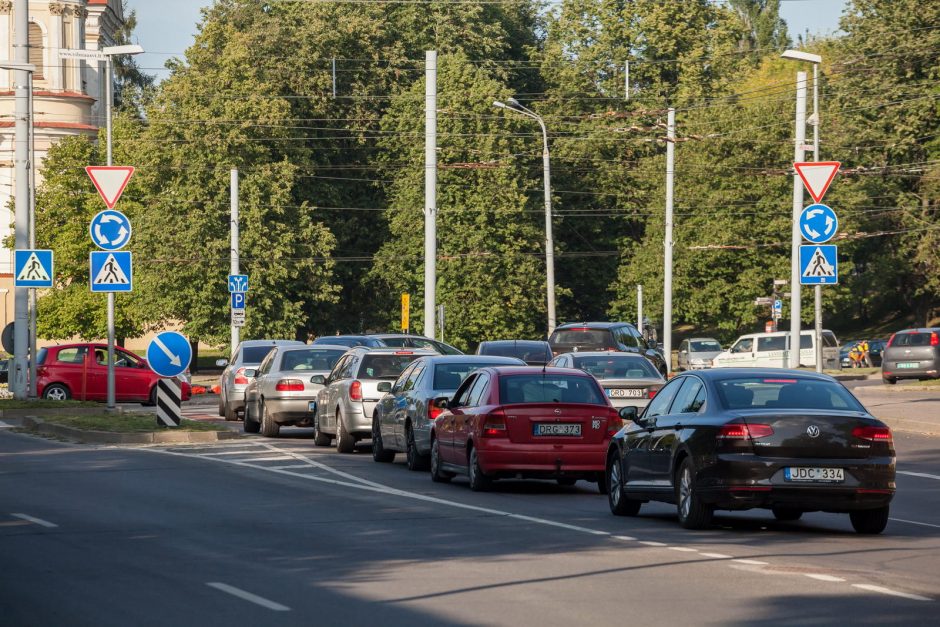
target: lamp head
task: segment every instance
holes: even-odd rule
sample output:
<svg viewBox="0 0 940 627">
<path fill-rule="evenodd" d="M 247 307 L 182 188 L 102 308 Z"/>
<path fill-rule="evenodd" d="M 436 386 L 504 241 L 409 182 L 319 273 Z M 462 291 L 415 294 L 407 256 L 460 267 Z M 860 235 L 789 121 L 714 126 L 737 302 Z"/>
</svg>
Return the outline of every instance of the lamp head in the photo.
<svg viewBox="0 0 940 627">
<path fill-rule="evenodd" d="M 498 100 L 493 102 L 493 106 L 497 107 L 498 108 L 507 108 L 506 104 Z"/>
<path fill-rule="evenodd" d="M 102 53 L 109 56 L 118 55 L 135 55 L 144 53 L 144 49 L 139 45 L 134 44 L 132 45 L 126 45 L 105 47 L 102 49 Z"/>
<path fill-rule="evenodd" d="M 520 108 L 521 106 L 519 102 L 514 98 L 510 96 L 507 100 L 507 101 L 509 105 L 516 108 Z"/>
<path fill-rule="evenodd" d="M 786 59 L 804 61 L 819 64 L 822 62 L 822 56 L 797 50 L 789 49 L 782 53 L 781 57 Z"/>
</svg>

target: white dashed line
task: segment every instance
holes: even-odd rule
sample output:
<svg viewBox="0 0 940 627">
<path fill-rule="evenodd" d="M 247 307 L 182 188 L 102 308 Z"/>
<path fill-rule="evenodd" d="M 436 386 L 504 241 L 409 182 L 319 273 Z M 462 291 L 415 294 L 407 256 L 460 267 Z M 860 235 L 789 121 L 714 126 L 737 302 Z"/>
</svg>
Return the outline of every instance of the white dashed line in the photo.
<svg viewBox="0 0 940 627">
<path fill-rule="evenodd" d="M 940 480 L 940 475 L 935 475 L 926 473 L 922 473 L 907 471 L 903 471 L 897 470 L 896 474 L 925 478 L 937 480 Z"/>
<path fill-rule="evenodd" d="M 750 565 L 757 565 L 762 566 L 769 565 L 769 563 L 764 561 L 749 559 L 737 558 L 739 559 L 733 559 L 732 561 L 739 563 Z"/>
<path fill-rule="evenodd" d="M 880 586 L 869 584 L 850 584 L 854 587 L 860 589 L 903 598 L 920 601 L 933 601 L 930 598 L 918 595 L 898 591 Z"/>
<path fill-rule="evenodd" d="M 681 552 L 691 552 L 695 553 L 699 552 L 696 549 L 684 547 L 673 546 L 671 547 L 667 547 L 671 550 Z"/>
<path fill-rule="evenodd" d="M 214 588 L 250 602 L 274 611 L 290 611 L 289 607 L 280 604 L 243 590 L 220 582 L 207 582 L 207 586 Z"/>
<path fill-rule="evenodd" d="M 619 535 L 614 535 L 613 538 L 616 539 L 624 541 L 637 541 L 637 538 L 631 536 Z"/>
<path fill-rule="evenodd" d="M 893 517 L 888 519 L 892 521 L 898 522 L 916 525 L 929 527 L 934 528 L 940 528 L 940 525 L 907 520 L 903 519 L 893 518 Z"/>
<path fill-rule="evenodd" d="M 12 516 L 41 526 L 47 528 L 57 528 L 58 525 L 45 520 L 30 516 L 26 514 L 20 513 L 11 513 Z"/>
<path fill-rule="evenodd" d="M 665 543 L 653 541 L 638 541 L 638 543 L 643 545 L 657 547 L 664 547 L 669 546 Z"/>
<path fill-rule="evenodd" d="M 701 555 L 705 557 L 716 559 L 732 559 L 732 556 L 718 553 L 710 553 L 702 552 Z"/>
<path fill-rule="evenodd" d="M 805 576 L 816 580 L 828 582 L 845 582 L 846 580 L 842 578 L 829 575 L 812 573 L 804 573 Z"/>
</svg>

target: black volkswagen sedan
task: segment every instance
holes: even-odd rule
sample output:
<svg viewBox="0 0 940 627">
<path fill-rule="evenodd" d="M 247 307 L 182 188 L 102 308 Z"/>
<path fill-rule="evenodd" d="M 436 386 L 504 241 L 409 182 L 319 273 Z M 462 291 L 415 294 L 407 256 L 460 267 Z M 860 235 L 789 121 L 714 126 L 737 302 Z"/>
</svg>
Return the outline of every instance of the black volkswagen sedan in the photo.
<svg viewBox="0 0 940 627">
<path fill-rule="evenodd" d="M 796 520 L 806 511 L 848 513 L 858 533 L 880 533 L 886 526 L 895 489 L 895 454 L 891 430 L 871 415 L 848 390 L 830 376 L 803 371 L 749 368 L 693 371 L 678 375 L 662 388 L 648 406 L 613 438 L 607 456 L 608 501 L 613 514 L 624 516 L 637 516 L 643 502 L 662 501 L 676 504 L 680 525 L 692 529 L 709 526 L 714 511 L 767 508 L 780 520 Z"/>
</svg>

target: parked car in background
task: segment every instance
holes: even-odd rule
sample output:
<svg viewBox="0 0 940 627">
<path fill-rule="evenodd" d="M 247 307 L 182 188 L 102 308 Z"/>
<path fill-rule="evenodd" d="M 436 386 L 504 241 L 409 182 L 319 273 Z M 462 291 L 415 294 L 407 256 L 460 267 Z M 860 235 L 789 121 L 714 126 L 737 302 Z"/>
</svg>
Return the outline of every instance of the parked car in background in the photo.
<svg viewBox="0 0 940 627">
<path fill-rule="evenodd" d="M 467 474 L 472 491 L 486 490 L 493 480 L 504 477 L 555 479 L 561 485 L 572 485 L 579 479 L 596 481 L 601 492 L 605 492 L 604 467 L 606 449 L 612 435 L 622 427 L 622 420 L 605 396 L 597 380 L 586 373 L 569 369 L 510 366 L 477 370 L 466 378 L 451 400 L 441 399 L 439 406 L 445 409 L 431 425 L 431 478 L 435 482 L 447 481 L 457 474 Z"/>
<path fill-rule="evenodd" d="M 567 353 L 556 357 L 550 365 L 557 367 L 576 368 L 594 376 L 600 383 L 612 405 L 617 408 L 631 405 L 643 408 L 656 394 L 665 383 L 665 379 L 648 359 L 640 355 L 611 351 L 609 352 L 589 352 Z"/>
<path fill-rule="evenodd" d="M 443 342 L 419 335 L 403 334 L 372 334 L 370 337 L 377 339 L 381 342 L 383 346 L 430 350 L 445 355 L 457 355 L 464 354 L 460 350 Z"/>
<path fill-rule="evenodd" d="M 37 393 L 39 397 L 51 400 L 64 400 L 107 401 L 107 362 L 108 348 L 106 344 L 88 343 L 76 343 L 43 348 L 37 354 Z M 139 402 L 146 405 L 156 405 L 157 382 L 162 378 L 151 370 L 144 359 L 118 346 L 114 348 L 115 400 L 119 402 Z M 191 388 L 184 376 L 176 377 L 180 382 L 182 400 L 190 400 Z"/>
<path fill-rule="evenodd" d="M 654 340 L 646 340 L 640 332 L 631 324 L 622 322 L 586 322 L 582 323 L 569 323 L 558 326 L 548 339 L 555 356 L 570 352 L 595 351 L 619 351 L 636 353 L 644 356 L 652 362 L 664 377 L 667 372 L 666 361 Z"/>
<path fill-rule="evenodd" d="M 318 392 L 314 439 L 317 446 L 328 446 L 335 436 L 337 452 L 352 453 L 358 440 L 371 437 L 373 418 L 375 406 L 409 364 L 419 358 L 437 354 L 428 350 L 408 350 L 385 347 L 381 348 L 355 347 L 344 353 L 327 377 L 312 377 L 312 382 L 323 384 L 323 388 Z M 382 392 L 378 389 L 381 383 L 387 384 Z"/>
<path fill-rule="evenodd" d="M 883 352 L 888 340 L 878 339 L 873 339 L 871 340 L 866 340 L 869 346 L 869 357 L 873 367 L 881 367 Z M 854 366 L 850 355 L 851 350 L 863 340 L 854 340 L 841 345 L 839 351 L 839 359 L 842 368 L 850 368 Z"/>
<path fill-rule="evenodd" d="M 245 373 L 246 369 L 255 367 L 261 363 L 271 349 L 276 346 L 305 346 L 303 342 L 291 340 L 247 340 L 240 343 L 236 348 L 230 360 L 221 359 L 217 361 L 216 365 L 224 368 L 219 380 L 220 391 L 218 412 L 220 416 L 224 416 L 226 421 L 233 421 L 238 419 L 245 406 L 245 390 L 250 382 Z"/>
<path fill-rule="evenodd" d="M 677 360 L 679 370 L 687 370 L 708 368 L 712 367 L 714 358 L 723 351 L 720 343 L 716 339 L 707 337 L 697 337 L 683 340 L 679 346 Z"/>
<path fill-rule="evenodd" d="M 607 458 L 608 503 L 614 515 L 637 516 L 643 502 L 660 501 L 676 504 L 680 525 L 692 529 L 709 526 L 714 510 L 770 509 L 778 520 L 795 521 L 808 511 L 848 513 L 853 526 L 858 533 L 880 533 L 886 526 L 895 489 L 895 453 L 890 429 L 867 412 L 849 391 L 831 377 L 806 371 L 763 369 L 714 369 L 683 373 L 672 379 L 638 417 L 612 440 Z"/>
<path fill-rule="evenodd" d="M 940 327 L 927 328 L 906 329 L 893 334 L 882 353 L 882 379 L 884 383 L 893 384 L 902 379 L 940 379 Z"/>
<path fill-rule="evenodd" d="M 243 430 L 247 433 L 260 433 L 267 437 L 277 437 L 282 425 L 312 426 L 316 410 L 317 395 L 323 384 L 312 382 L 311 377 L 327 375 L 336 363 L 346 352 L 347 347 L 323 344 L 314 346 L 274 346 L 256 369 L 249 368 L 244 372 L 250 381 L 245 391 L 245 404 Z"/>
<path fill-rule="evenodd" d="M 727 351 L 721 353 L 713 359 L 712 367 L 716 368 L 741 367 L 788 368 L 790 337 L 789 332 L 780 331 L 776 332 L 747 334 L 738 338 Z M 822 335 L 823 341 L 823 369 L 840 370 L 838 341 L 832 331 L 824 330 Z M 805 330 L 800 332 L 800 346 L 799 365 L 803 367 L 816 367 L 816 344 L 815 331 Z"/>
<path fill-rule="evenodd" d="M 373 459 L 377 462 L 392 462 L 396 453 L 405 452 L 407 456 L 407 467 L 412 470 L 426 469 L 430 455 L 430 425 L 443 410 L 433 404 L 436 399 L 452 396 L 466 375 L 479 368 L 502 365 L 526 365 L 521 359 L 493 356 L 459 355 L 421 357 L 407 367 L 375 407 L 372 425 L 372 445 Z"/>
<path fill-rule="evenodd" d="M 552 349 L 548 342 L 544 341 L 520 340 L 497 340 L 495 341 L 483 341 L 477 346 L 476 354 L 483 355 L 513 357 L 520 359 L 528 365 L 541 366 L 551 361 L 553 357 Z"/>
<path fill-rule="evenodd" d="M 358 346 L 377 347 L 381 347 L 385 344 L 375 338 L 365 335 L 336 335 L 334 336 L 321 336 L 314 339 L 312 343 L 317 345 L 322 344 L 337 346 L 338 345 L 350 348 Z"/>
</svg>

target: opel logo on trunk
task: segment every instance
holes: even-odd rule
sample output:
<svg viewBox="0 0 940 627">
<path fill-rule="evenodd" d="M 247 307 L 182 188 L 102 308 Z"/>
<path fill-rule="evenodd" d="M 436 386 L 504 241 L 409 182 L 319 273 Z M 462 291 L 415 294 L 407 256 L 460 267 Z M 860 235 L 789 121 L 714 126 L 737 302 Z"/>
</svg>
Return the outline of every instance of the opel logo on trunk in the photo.
<svg viewBox="0 0 940 627">
<path fill-rule="evenodd" d="M 815 425 L 812 425 L 807 428 L 806 432 L 810 437 L 815 438 L 820 435 L 820 431 L 819 427 Z"/>
<path fill-rule="evenodd" d="M 562 413 L 560 409 L 555 409 L 554 411 L 555 415 L 560 415 Z"/>
</svg>

